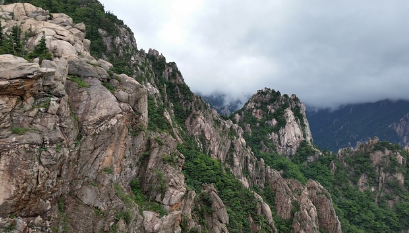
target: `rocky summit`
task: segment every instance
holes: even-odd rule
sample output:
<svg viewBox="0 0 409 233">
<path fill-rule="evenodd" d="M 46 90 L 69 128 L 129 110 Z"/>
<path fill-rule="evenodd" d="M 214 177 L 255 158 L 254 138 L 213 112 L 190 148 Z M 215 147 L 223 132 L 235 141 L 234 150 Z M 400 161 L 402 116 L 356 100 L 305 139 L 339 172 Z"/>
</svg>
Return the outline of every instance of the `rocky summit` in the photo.
<svg viewBox="0 0 409 233">
<path fill-rule="evenodd" d="M 28 3 L 0 5 L 0 39 L 24 44 L 19 51 L 0 42 L 0 47 L 17 53 L 0 54 L 0 232 L 291 232 L 340 232 L 344 230 L 361 232 L 373 226 L 365 223 L 386 219 L 378 212 L 365 219 L 347 214 L 359 203 L 344 194 L 351 193 L 356 196 L 368 194 L 365 211 L 378 211 L 377 206 L 392 198 L 385 211 L 395 211 L 388 222 L 405 217 L 406 196 L 397 194 L 390 186 L 398 181 L 399 189 L 406 190 L 407 173 L 405 169 L 407 154 L 392 145 L 374 141 L 358 150 L 342 150 L 337 155 L 320 151 L 314 144 L 305 113 L 305 107 L 295 95 L 289 96 L 268 88 L 259 91 L 238 111 L 228 119 L 223 118 L 190 90 L 175 62 L 166 62 L 166 58 L 156 50 L 138 50 L 132 33 L 122 24 L 115 24 L 113 31 L 94 29 L 106 51 L 96 51 L 87 35 L 89 25 L 78 21 L 63 13 L 53 13 Z M 409 230 L 405 223 L 399 222 L 387 229 Z M 99 2 L 90 1 L 74 7 L 82 8 Z M 114 19 L 111 14 L 100 12 L 99 17 Z M 376 195 L 376 201 L 371 199 L 369 189 Z M 388 171 L 382 169 L 384 164 L 388 164 Z M 77 10 L 76 17 L 84 11 Z M 382 186 L 376 186 L 382 178 Z M 372 173 L 381 172 L 381 177 Z M 125 65 L 118 62 L 128 60 Z M 365 170 L 358 164 L 365 164 Z M 361 225 L 353 220 L 362 221 Z"/>
</svg>

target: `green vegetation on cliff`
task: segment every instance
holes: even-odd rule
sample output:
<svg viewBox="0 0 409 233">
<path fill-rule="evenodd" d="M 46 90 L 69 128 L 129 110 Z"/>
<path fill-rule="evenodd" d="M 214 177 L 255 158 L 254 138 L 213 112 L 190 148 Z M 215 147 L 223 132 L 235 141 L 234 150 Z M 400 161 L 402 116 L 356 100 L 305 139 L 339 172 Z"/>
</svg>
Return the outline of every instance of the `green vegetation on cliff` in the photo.
<svg viewBox="0 0 409 233">
<path fill-rule="evenodd" d="M 182 76 L 174 63 L 167 63 L 164 57 L 147 54 L 147 60 L 152 66 L 154 75 L 150 77 L 160 91 L 161 96 L 151 95 L 149 98 L 149 124 L 148 129 L 169 132 L 171 127 L 168 122 L 163 116 L 165 109 L 170 112 L 174 112 L 174 121 L 179 125 L 183 138 L 183 142 L 178 145 L 177 149 L 184 155 L 185 159 L 183 170 L 188 187 L 192 188 L 197 193 L 199 202 L 204 202 L 202 208 L 194 208 L 193 214 L 197 221 L 207 228 L 204 217 L 207 213 L 211 212 L 211 203 L 202 192 L 204 184 L 213 184 L 219 196 L 226 207 L 229 217 L 229 223 L 227 227 L 230 232 L 251 232 L 251 226 L 250 217 L 260 226 L 262 232 L 269 232 L 269 227 L 267 221 L 257 210 L 259 203 L 250 190 L 244 188 L 242 185 L 226 167 L 218 160 L 211 158 L 198 148 L 197 144 L 187 133 L 185 122 L 192 112 L 207 108 L 203 101 L 198 101 L 187 85 L 183 82 L 178 81 Z M 172 71 L 167 79 L 163 75 L 165 69 L 171 67 Z M 139 80 L 143 82 L 147 80 Z"/>
<path fill-rule="evenodd" d="M 342 224 L 342 232 L 397 232 L 408 229 L 408 224 L 400 219 L 406 219 L 409 212 L 405 209 L 409 204 L 409 195 L 407 195 L 409 175 L 406 163 L 398 164 L 397 157 L 401 156 L 405 162 L 409 154 L 398 145 L 385 142 L 374 142 L 361 145 L 357 150 L 347 149 L 339 155 L 329 151 L 322 151 L 303 140 L 296 153 L 287 157 L 279 154 L 269 135 L 276 132 L 286 124 L 285 119 L 280 119 L 284 114 L 286 107 L 292 110 L 296 118 L 303 122 L 299 107 L 291 103 L 290 99 L 285 95 L 281 96 L 278 92 L 268 90 L 258 92 L 242 109 L 236 112 L 241 117 L 238 123 L 243 129 L 247 144 L 258 158 L 262 158 L 266 164 L 275 169 L 283 172 L 282 177 L 295 179 L 305 184 L 309 178 L 318 181 L 330 192 L 338 217 Z M 378 165 L 374 165 L 374 157 L 376 153 L 384 154 Z M 266 200 L 270 200 L 268 193 L 259 190 Z M 401 177 L 401 174 L 405 181 L 403 186 L 396 177 Z M 276 124 L 272 127 L 271 119 L 275 119 Z M 235 121 L 236 117 L 232 115 L 230 119 Z M 365 188 L 360 187 L 359 183 L 365 186 Z M 273 105 L 275 111 L 270 110 Z M 302 126 L 305 131 L 305 125 Z"/>
<path fill-rule="evenodd" d="M 120 27 L 125 29 L 129 34 L 133 35 L 132 31 L 119 19 L 112 12 L 106 12 L 103 5 L 98 0 L 5 0 L 5 4 L 16 3 L 29 3 L 47 10 L 51 13 L 64 13 L 70 16 L 74 21 L 74 23 L 84 23 L 86 26 L 86 38 L 92 41 L 90 49 L 91 55 L 97 58 L 102 58 L 110 61 L 114 66 L 113 71 L 117 73 L 124 73 L 129 75 L 133 74 L 132 66 L 129 61 L 132 55 L 136 52 L 136 48 L 130 48 L 121 54 L 120 49 L 116 48 L 112 38 L 109 46 L 113 49 L 108 49 L 107 44 L 104 43 L 100 29 L 106 32 L 105 37 L 110 37 L 115 38 L 119 36 L 120 32 Z"/>
<path fill-rule="evenodd" d="M 324 151 L 312 161 L 308 162 L 308 157 L 319 154 L 319 149 L 303 141 L 295 154 L 287 158 L 277 153 L 274 145 L 268 137 L 269 132 L 277 132 L 285 125 L 284 110 L 290 107 L 304 131 L 306 126 L 299 106 L 292 103 L 289 97 L 274 91 L 275 95 L 269 96 L 265 102 L 259 106 L 268 115 L 260 120 L 244 108 L 236 112 L 244 116 L 238 123 L 245 130 L 244 134 L 247 144 L 252 150 L 257 158 L 262 158 L 266 164 L 273 168 L 283 172 L 283 177 L 295 179 L 305 184 L 309 178 L 318 181 L 330 192 L 335 209 L 342 224 L 343 232 L 395 232 L 407 229 L 408 225 L 403 219 L 407 218 L 409 213 L 405 208 L 409 206 L 409 198 L 404 194 L 398 196 L 398 200 L 391 207 L 390 202 L 394 200 L 394 194 L 403 192 L 394 180 L 384 184 L 389 188 L 385 191 L 360 191 L 357 183 L 361 174 L 367 174 L 370 184 L 376 187 L 380 183 L 375 179 L 379 177 L 379 170 L 371 165 L 369 154 L 378 151 L 391 150 L 400 152 L 406 160 L 408 154 L 398 146 L 384 142 L 379 142 L 361 152 L 349 151 L 350 156 L 344 160 L 349 165 L 345 168 L 335 153 Z M 197 148 L 197 143 L 186 138 L 184 143 L 178 146 L 178 150 L 186 157 L 184 170 L 187 184 L 199 194 L 203 184 L 214 184 L 220 196 L 227 207 L 232 223 L 227 226 L 232 232 L 249 230 L 248 214 L 264 223 L 265 219 L 261 218 L 255 214 L 254 209 L 255 200 L 228 171 L 219 161 L 208 157 L 201 149 Z M 161 77 L 163 73 L 165 64 L 159 59 L 152 56 L 148 59 L 153 63 L 157 84 L 162 93 L 167 93 L 166 98 L 161 100 L 165 102 L 170 100 L 177 121 L 183 129 L 186 118 L 200 107 L 192 105 L 191 101 L 194 97 L 188 88 L 184 83 L 179 83 L 173 79 L 165 79 Z M 274 193 L 268 189 L 263 190 L 253 189 L 260 194 L 274 211 Z M 286 220 L 274 216 L 275 224 L 278 230 L 285 231 L 291 229 L 292 219 Z M 406 167 L 395 166 L 397 162 L 392 159 L 389 165 L 384 164 L 384 168 L 403 172 L 405 180 L 409 180 Z M 243 206 L 239 206 L 235 202 L 245 198 L 250 201 Z M 275 118 L 277 122 L 273 127 L 264 120 Z M 276 102 L 274 111 L 269 111 L 267 106 Z M 250 127 L 252 133 L 245 131 L 247 123 Z M 229 117 L 235 122 L 234 116 Z M 332 163 L 335 170 L 331 170 Z"/>
<path fill-rule="evenodd" d="M 259 224 L 264 232 L 268 232 L 268 225 L 266 220 L 261 214 L 257 213 L 258 202 L 250 190 L 244 188 L 240 182 L 221 164 L 221 162 L 203 154 L 199 149 L 195 147 L 196 142 L 188 140 L 183 144 L 179 145 L 178 150 L 185 155 L 186 160 L 185 162 L 184 173 L 186 177 L 186 183 L 196 191 L 196 193 L 201 193 L 203 184 L 213 184 L 226 207 L 229 215 L 229 221 L 228 228 L 230 232 L 251 232 L 251 225 L 249 216 Z"/>
<path fill-rule="evenodd" d="M 28 32 L 23 33 L 21 27 L 17 25 L 15 25 L 11 28 L 11 32 L 5 33 L 0 20 L 0 54 L 11 54 L 17 56 L 23 57 L 27 59 L 31 59 L 38 58 L 41 60 L 46 59 L 51 60 L 51 54 L 46 46 L 46 41 L 44 33 L 41 39 L 37 45 L 35 46 L 34 51 L 27 51 L 27 41 L 29 37 L 34 36 L 30 28 Z"/>
<path fill-rule="evenodd" d="M 401 220 L 407 218 L 409 212 L 405 207 L 409 206 L 409 196 L 407 193 L 409 186 L 407 182 L 402 186 L 397 180 L 388 177 L 389 181 L 384 182 L 381 177 L 389 170 L 394 172 L 398 170 L 403 174 L 407 181 L 409 177 L 409 173 L 406 166 L 399 165 L 396 161 L 394 155 L 384 157 L 382 165 L 378 167 L 373 166 L 370 155 L 390 149 L 408 159 L 408 153 L 398 146 L 385 142 L 378 142 L 372 145 L 370 144 L 363 144 L 357 151 L 347 150 L 341 158 L 331 152 L 326 152 L 315 161 L 310 163 L 306 166 L 302 166 L 301 170 L 306 177 L 320 182 L 330 193 L 338 216 L 342 224 L 343 232 L 397 232 L 408 229 L 408 223 Z M 361 191 L 359 189 L 358 180 L 365 175 L 368 179 L 364 184 L 368 187 Z M 377 188 L 381 186 L 385 187 L 380 190 Z M 331 165 L 333 170 L 330 169 Z"/>
</svg>

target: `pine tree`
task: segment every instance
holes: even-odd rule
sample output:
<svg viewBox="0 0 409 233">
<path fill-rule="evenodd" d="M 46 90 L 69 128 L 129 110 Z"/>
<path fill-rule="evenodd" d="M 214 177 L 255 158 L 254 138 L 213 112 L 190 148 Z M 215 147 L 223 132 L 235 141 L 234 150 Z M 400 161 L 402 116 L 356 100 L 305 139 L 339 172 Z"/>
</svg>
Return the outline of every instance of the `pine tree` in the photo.
<svg viewBox="0 0 409 233">
<path fill-rule="evenodd" d="M 21 35 L 21 28 L 18 26 L 16 25 L 12 27 L 11 36 L 12 41 L 13 45 L 13 54 L 19 56 L 23 55 L 23 53 L 24 49 L 22 40 Z"/>
<path fill-rule="evenodd" d="M 35 46 L 34 51 L 28 54 L 28 58 L 32 59 L 37 57 L 41 59 L 39 60 L 47 59 L 49 59 L 48 60 L 52 58 L 51 54 L 48 49 L 46 45 L 46 41 L 45 34 L 44 31 L 41 39 L 39 43 Z"/>
<path fill-rule="evenodd" d="M 11 35 L 7 36 L 4 34 L 3 33 L 2 43 L 0 47 L 0 54 L 12 54 L 14 55 L 13 43 Z"/>
<path fill-rule="evenodd" d="M 3 36 L 4 38 L 3 32 L 3 28 L 1 23 L 1 19 L 0 22 L 0 49 L 3 43 Z"/>
</svg>

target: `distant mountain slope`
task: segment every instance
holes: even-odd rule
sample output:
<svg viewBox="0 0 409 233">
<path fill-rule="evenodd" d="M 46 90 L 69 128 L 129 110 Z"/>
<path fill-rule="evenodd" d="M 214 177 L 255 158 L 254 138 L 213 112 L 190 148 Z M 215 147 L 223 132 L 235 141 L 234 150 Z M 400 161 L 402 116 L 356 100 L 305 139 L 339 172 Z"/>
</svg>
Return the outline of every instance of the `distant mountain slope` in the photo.
<svg viewBox="0 0 409 233">
<path fill-rule="evenodd" d="M 219 114 L 224 116 L 228 116 L 232 113 L 240 109 L 243 105 L 243 103 L 238 99 L 229 103 L 226 103 L 226 94 L 220 93 L 215 93 L 208 95 L 203 95 L 199 93 L 198 92 L 199 97 L 200 95 L 204 101 L 210 105 L 210 108 L 216 110 Z"/>
<path fill-rule="evenodd" d="M 358 142 L 363 142 L 376 136 L 381 140 L 398 143 L 402 146 L 407 146 L 407 137 L 408 131 L 406 126 L 409 117 L 405 117 L 409 112 L 409 101 L 401 100 L 397 101 L 385 100 L 372 103 L 345 105 L 334 111 L 328 109 L 316 111 L 307 110 L 307 116 L 315 144 L 324 149 L 335 151 L 341 148 L 348 147 L 355 147 Z"/>
</svg>

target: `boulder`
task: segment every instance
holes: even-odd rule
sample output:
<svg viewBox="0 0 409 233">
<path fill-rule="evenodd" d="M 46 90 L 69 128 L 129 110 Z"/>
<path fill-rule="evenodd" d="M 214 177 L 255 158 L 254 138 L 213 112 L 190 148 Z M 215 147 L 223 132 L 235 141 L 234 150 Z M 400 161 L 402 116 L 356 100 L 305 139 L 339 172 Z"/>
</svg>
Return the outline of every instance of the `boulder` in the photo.
<svg viewBox="0 0 409 233">
<path fill-rule="evenodd" d="M 108 79 L 109 75 L 106 70 L 93 63 L 93 62 L 87 59 L 81 59 L 70 57 L 68 60 L 69 68 L 68 73 L 72 75 L 74 75 L 85 78 L 87 77 L 91 77 L 104 79 Z"/>
</svg>

